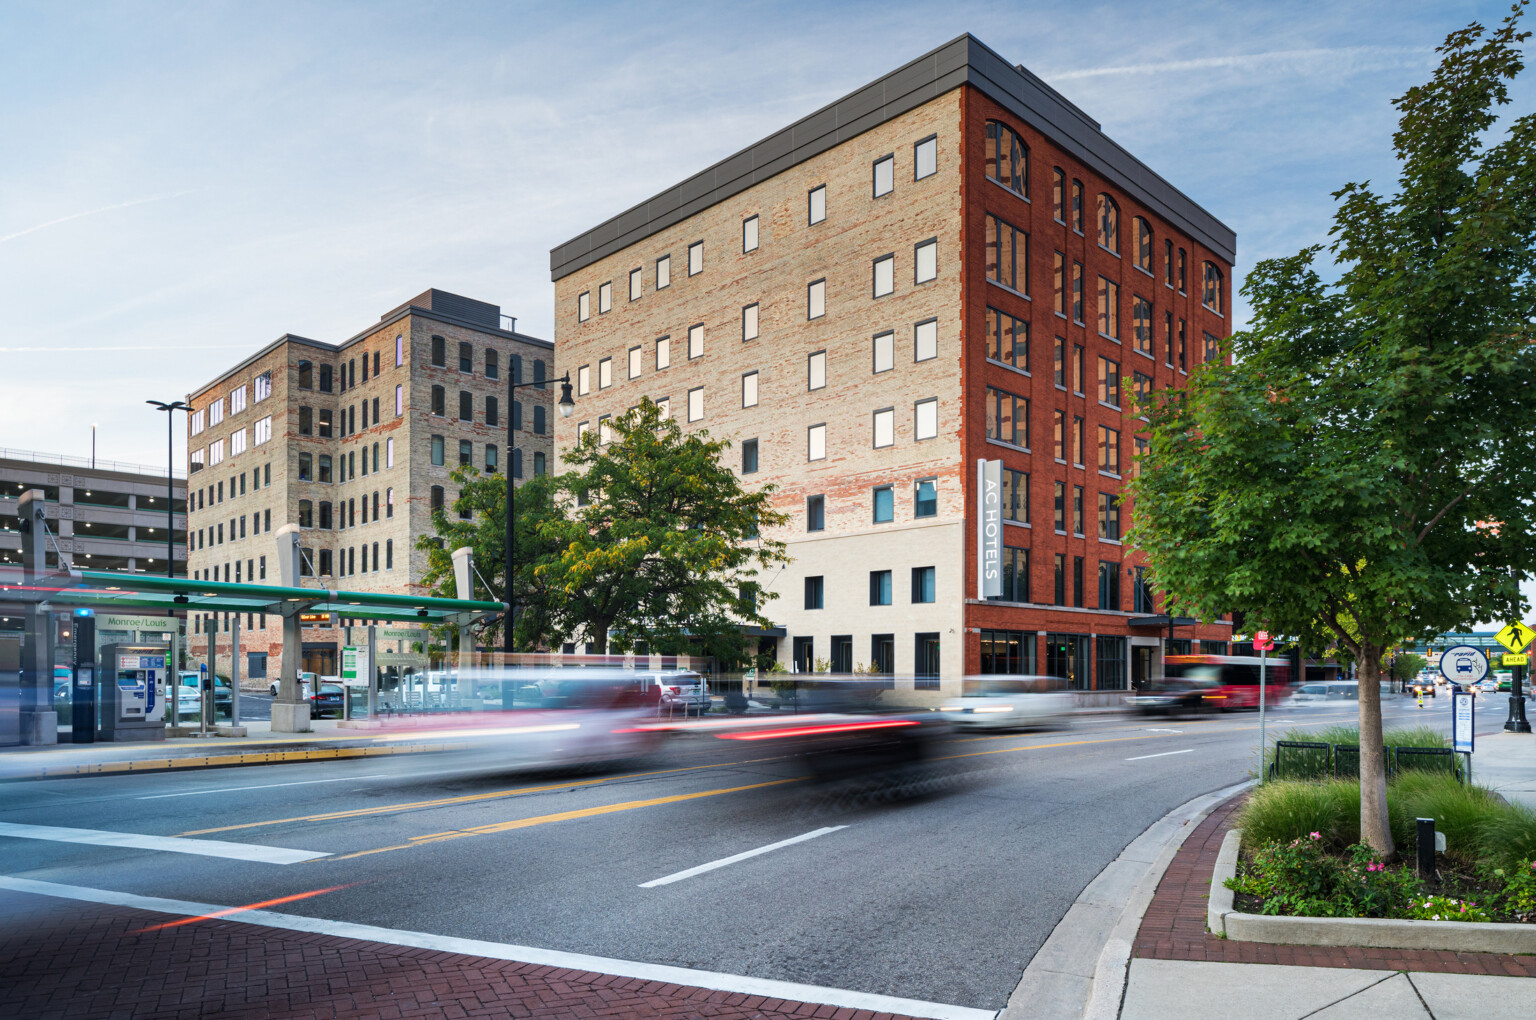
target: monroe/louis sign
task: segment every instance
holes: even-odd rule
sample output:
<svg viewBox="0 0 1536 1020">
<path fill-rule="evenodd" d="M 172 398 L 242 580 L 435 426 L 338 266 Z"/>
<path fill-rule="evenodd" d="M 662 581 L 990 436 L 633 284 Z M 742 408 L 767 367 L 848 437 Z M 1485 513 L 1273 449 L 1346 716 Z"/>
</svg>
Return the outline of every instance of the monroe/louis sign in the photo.
<svg viewBox="0 0 1536 1020">
<path fill-rule="evenodd" d="M 977 538 L 978 562 L 978 599 L 1002 595 L 1002 543 L 1003 524 L 1001 513 L 1002 483 L 1002 461 L 977 460 L 978 496 Z"/>
</svg>

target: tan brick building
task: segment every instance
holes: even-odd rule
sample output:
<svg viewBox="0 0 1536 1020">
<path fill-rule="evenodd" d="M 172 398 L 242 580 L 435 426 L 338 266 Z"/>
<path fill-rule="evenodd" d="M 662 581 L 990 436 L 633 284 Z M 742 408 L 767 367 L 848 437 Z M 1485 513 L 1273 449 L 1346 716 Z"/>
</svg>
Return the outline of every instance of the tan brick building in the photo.
<svg viewBox="0 0 1536 1020">
<path fill-rule="evenodd" d="M 1135 391 L 1181 385 L 1225 333 L 1234 233 L 1101 133 L 1097 124 L 1034 76 L 965 35 L 553 250 L 556 343 L 577 385 L 577 412 L 558 428 L 556 450 L 649 395 L 687 425 L 732 439 L 745 483 L 775 483 L 793 563 L 762 583 L 779 594 L 767 611 L 785 630 L 774 651 L 802 671 L 824 657 L 837 671 L 875 662 L 902 687 L 955 693 L 964 675 L 994 672 L 1065 674 L 1081 689 L 1120 689 L 1154 670 L 1166 627 L 1121 540 L 1130 512 L 1119 493 L 1138 447 L 1130 400 Z M 1176 651 L 1192 640 L 1225 651 L 1229 625 L 1179 631 Z M 977 462 L 987 462 L 997 504 L 985 529 Z"/>
<path fill-rule="evenodd" d="M 383 315 L 378 323 L 337 344 L 286 334 L 188 397 L 188 567 L 193 578 L 278 584 L 273 533 L 286 522 L 301 526 L 305 583 L 358 592 L 420 593 L 427 557 L 415 548 L 417 536 L 430 533 L 433 505 L 451 504 L 458 491 L 449 474 L 464 463 L 486 472 L 512 471 L 515 480 L 550 470 L 553 451 L 552 403 L 557 386 L 519 388 L 509 408 L 508 383 L 554 379 L 552 343 L 515 332 L 515 321 L 500 314 L 499 306 L 431 289 Z M 281 647 L 280 620 L 242 619 L 242 674 L 257 679 L 276 667 Z M 322 674 L 336 674 L 339 628 L 305 626 L 303 668 Z M 189 628 L 193 653 L 206 656 L 205 621 L 195 617 Z M 218 617 L 220 669 L 228 668 L 229 619 Z"/>
</svg>

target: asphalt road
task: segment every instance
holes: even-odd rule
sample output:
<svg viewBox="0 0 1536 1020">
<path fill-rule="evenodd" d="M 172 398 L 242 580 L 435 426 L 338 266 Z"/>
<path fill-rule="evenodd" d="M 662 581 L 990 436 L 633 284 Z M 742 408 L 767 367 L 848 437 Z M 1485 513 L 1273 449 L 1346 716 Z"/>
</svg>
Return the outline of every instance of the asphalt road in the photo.
<svg viewBox="0 0 1536 1020">
<path fill-rule="evenodd" d="M 1060 732 L 948 737 L 916 782 L 814 785 L 775 748 L 699 735 L 683 736 L 637 767 L 598 773 L 524 776 L 464 771 L 454 759 L 410 756 L 167 774 L 106 776 L 10 785 L 0 806 L 0 822 L 206 839 L 328 853 L 312 862 L 277 864 L 0 836 L 6 875 L 226 905 L 248 904 L 334 886 L 342 887 L 277 909 L 316 917 L 890 994 L 988 1009 L 1002 1008 L 1029 960 L 1084 886 L 1137 835 L 1174 806 L 1247 777 L 1257 742 L 1257 716 L 1251 713 L 1192 719 L 1089 717 Z M 1287 709 L 1271 713 L 1272 730 L 1353 720 L 1353 705 Z M 833 831 L 660 886 L 643 883 L 822 829 Z M 1446 703 L 1418 711 L 1410 699 L 1392 699 L 1387 725 L 1449 722 Z M 1496 729 L 1500 720 L 1484 714 L 1479 728 Z"/>
</svg>

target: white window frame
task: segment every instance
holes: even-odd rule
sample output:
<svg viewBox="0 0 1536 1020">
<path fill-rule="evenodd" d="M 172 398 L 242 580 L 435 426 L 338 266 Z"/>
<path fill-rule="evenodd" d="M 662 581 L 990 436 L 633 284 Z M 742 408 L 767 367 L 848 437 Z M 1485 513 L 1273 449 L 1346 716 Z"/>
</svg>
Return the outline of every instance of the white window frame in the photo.
<svg viewBox="0 0 1536 1020">
<path fill-rule="evenodd" d="M 599 314 L 604 314 L 611 310 L 612 304 L 612 281 L 607 281 L 599 285 L 598 300 L 598 310 Z"/>
<path fill-rule="evenodd" d="M 403 335 L 398 335 L 395 339 L 395 366 L 398 367 L 402 366 L 404 362 L 404 342 Z"/>
<path fill-rule="evenodd" d="M 578 295 L 578 306 L 577 310 L 578 318 L 578 322 L 586 322 L 590 317 L 590 291 L 585 291 Z"/>
<path fill-rule="evenodd" d="M 271 370 L 256 376 L 253 381 L 253 396 L 255 404 L 271 397 Z"/>
<path fill-rule="evenodd" d="M 656 290 L 665 289 L 670 286 L 670 253 L 656 259 Z"/>
<path fill-rule="evenodd" d="M 807 448 L 808 462 L 826 460 L 826 423 L 819 423 L 808 427 L 807 432 Z"/>
<path fill-rule="evenodd" d="M 811 189 L 808 193 L 808 225 L 815 225 L 826 220 L 826 185 L 822 184 Z"/>
<path fill-rule="evenodd" d="M 887 448 L 895 445 L 894 408 L 885 408 L 874 411 L 872 417 L 872 434 L 873 448 L 878 449 Z"/>
<path fill-rule="evenodd" d="M 822 278 L 811 282 L 807 286 L 807 321 L 818 319 L 826 314 L 826 279 Z"/>
<path fill-rule="evenodd" d="M 208 447 L 209 453 L 209 466 L 211 467 L 220 463 L 224 460 L 224 439 L 213 440 Z"/>
<path fill-rule="evenodd" d="M 937 414 L 938 402 L 936 397 L 917 401 L 914 406 L 914 439 L 918 441 L 933 439 L 937 437 Z"/>
<path fill-rule="evenodd" d="M 194 436 L 199 434 L 205 430 L 205 412 L 202 410 L 192 411 L 189 417 L 189 433 Z"/>
<path fill-rule="evenodd" d="M 261 445 L 271 440 L 272 418 L 270 415 L 256 421 L 254 425 L 254 445 Z"/>
<path fill-rule="evenodd" d="M 894 191 L 894 154 L 888 154 L 872 162 L 872 197 L 877 198 L 890 194 Z"/>
<path fill-rule="evenodd" d="M 688 421 L 691 423 L 704 419 L 704 386 L 691 388 L 687 394 Z"/>
<path fill-rule="evenodd" d="M 598 366 L 598 388 L 601 390 L 608 388 L 612 385 L 612 357 L 600 359 Z"/>
<path fill-rule="evenodd" d="M 914 181 L 924 179 L 937 173 L 937 135 L 917 141 L 914 145 Z"/>
<path fill-rule="evenodd" d="M 587 395 L 590 391 L 590 365 L 583 365 L 578 368 L 577 379 L 577 395 L 582 396 Z"/>
<path fill-rule="evenodd" d="M 628 352 L 628 379 L 636 379 L 640 377 L 642 372 L 643 350 L 642 346 L 637 345 L 630 348 Z"/>
<path fill-rule="evenodd" d="M 231 416 L 239 413 L 245 410 L 247 405 L 247 387 L 243 384 L 230 392 L 230 412 Z"/>
<path fill-rule="evenodd" d="M 391 437 L 386 439 L 385 450 L 385 468 L 393 468 L 394 464 L 394 439 Z"/>
<path fill-rule="evenodd" d="M 242 428 L 230 434 L 230 456 L 233 457 L 246 451 L 248 434 L 246 429 Z"/>
<path fill-rule="evenodd" d="M 759 372 L 754 370 L 742 375 L 742 408 L 749 408 L 758 406 L 759 400 Z"/>
<path fill-rule="evenodd" d="M 877 298 L 891 295 L 894 291 L 894 267 L 895 263 L 894 252 L 873 260 L 872 267 L 872 297 Z"/>
<path fill-rule="evenodd" d="M 395 391 L 395 414 L 398 418 L 403 415 L 403 384 L 397 384 Z"/>
<path fill-rule="evenodd" d="M 936 280 L 938 275 L 937 262 L 937 255 L 938 243 L 936 237 L 917 244 L 914 249 L 914 284 L 922 284 Z"/>
<path fill-rule="evenodd" d="M 189 452 L 189 459 L 194 471 L 199 470 L 204 466 L 205 460 L 205 450 L 201 448 Z"/>
<path fill-rule="evenodd" d="M 827 362 L 825 349 L 811 353 L 807 358 L 807 371 L 808 391 L 815 391 L 826 387 L 827 381 Z"/>
<path fill-rule="evenodd" d="M 208 426 L 211 427 L 220 424 L 224 419 L 224 401 L 222 397 L 212 401 L 208 407 Z"/>
<path fill-rule="evenodd" d="M 692 276 L 700 274 L 703 268 L 704 246 L 703 239 L 688 245 L 688 275 Z"/>
<path fill-rule="evenodd" d="M 704 325 L 699 323 L 689 326 L 688 339 L 688 359 L 691 360 L 704 356 Z"/>
<path fill-rule="evenodd" d="M 670 367 L 670 336 L 666 336 L 656 339 L 656 370 L 661 371 Z"/>
<path fill-rule="evenodd" d="M 757 339 L 759 335 L 760 317 L 760 308 L 759 303 L 755 302 L 743 307 L 742 314 L 742 338 L 743 342 Z"/>
<path fill-rule="evenodd" d="M 759 216 L 755 214 L 743 220 L 743 253 L 749 253 L 755 251 L 759 248 Z"/>
<path fill-rule="evenodd" d="M 874 336 L 872 354 L 873 374 L 894 370 L 894 331 L 886 331 Z"/>
<path fill-rule="evenodd" d="M 938 356 L 937 346 L 938 342 L 937 327 L 937 319 L 929 319 L 914 324 L 914 362 L 921 362 L 933 359 Z"/>
<path fill-rule="evenodd" d="M 636 267 L 629 272 L 629 300 L 632 301 L 638 300 L 642 295 L 643 291 L 643 273 L 641 267 Z"/>
</svg>

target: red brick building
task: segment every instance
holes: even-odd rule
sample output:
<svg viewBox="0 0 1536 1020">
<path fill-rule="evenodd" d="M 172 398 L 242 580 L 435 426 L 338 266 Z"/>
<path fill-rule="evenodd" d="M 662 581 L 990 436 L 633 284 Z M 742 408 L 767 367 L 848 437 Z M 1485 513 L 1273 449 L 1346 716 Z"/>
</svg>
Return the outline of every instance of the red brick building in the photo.
<svg viewBox="0 0 1536 1020">
<path fill-rule="evenodd" d="M 895 676 L 897 689 L 955 693 L 966 675 L 997 672 L 1065 674 L 1081 689 L 1120 689 L 1155 672 L 1168 630 L 1160 599 L 1138 582 L 1138 558 L 1123 542 L 1133 508 L 1119 495 L 1139 449 L 1133 394 L 1183 384 L 1227 333 L 1234 233 L 1103 134 L 1097 123 L 1023 68 L 964 35 L 551 251 L 559 365 L 577 381 L 577 413 L 557 426 L 556 451 L 647 397 L 664 402 L 686 425 L 733 439 L 744 484 L 775 483 L 794 564 L 761 583 L 780 597 L 767 610 L 782 626 L 774 651 L 803 670 L 825 658 L 835 671 L 872 663 Z M 1174 645 L 1225 651 L 1229 625 L 1178 627 Z M 996 494 L 989 522 L 983 487 Z"/>
</svg>

